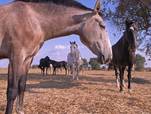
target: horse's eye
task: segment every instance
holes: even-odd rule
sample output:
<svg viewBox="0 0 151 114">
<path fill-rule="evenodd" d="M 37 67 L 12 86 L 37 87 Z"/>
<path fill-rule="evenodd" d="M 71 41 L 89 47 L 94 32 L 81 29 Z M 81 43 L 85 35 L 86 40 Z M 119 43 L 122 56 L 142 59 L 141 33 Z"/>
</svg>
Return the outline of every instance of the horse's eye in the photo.
<svg viewBox="0 0 151 114">
<path fill-rule="evenodd" d="M 99 23 L 100 28 L 101 28 L 105 29 L 105 26 Z"/>
</svg>

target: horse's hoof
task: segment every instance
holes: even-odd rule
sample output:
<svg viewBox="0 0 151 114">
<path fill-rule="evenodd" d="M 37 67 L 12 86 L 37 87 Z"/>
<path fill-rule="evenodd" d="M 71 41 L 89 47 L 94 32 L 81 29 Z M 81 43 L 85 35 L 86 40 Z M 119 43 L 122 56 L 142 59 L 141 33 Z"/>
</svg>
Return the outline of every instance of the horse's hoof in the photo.
<svg viewBox="0 0 151 114">
<path fill-rule="evenodd" d="M 16 110 L 17 114 L 24 114 L 24 112 L 22 111 L 17 111 Z"/>
<path fill-rule="evenodd" d="M 122 87 L 125 87 L 125 84 L 123 84 Z"/>
<path fill-rule="evenodd" d="M 133 91 L 131 89 L 127 89 L 129 90 L 127 91 L 131 93 Z"/>
<path fill-rule="evenodd" d="M 122 90 L 119 91 L 120 93 L 124 93 L 124 91 Z"/>
<path fill-rule="evenodd" d="M 123 88 L 120 87 L 120 93 L 124 92 L 123 91 Z"/>
<path fill-rule="evenodd" d="M 117 88 L 119 88 L 119 85 L 116 85 Z"/>
</svg>

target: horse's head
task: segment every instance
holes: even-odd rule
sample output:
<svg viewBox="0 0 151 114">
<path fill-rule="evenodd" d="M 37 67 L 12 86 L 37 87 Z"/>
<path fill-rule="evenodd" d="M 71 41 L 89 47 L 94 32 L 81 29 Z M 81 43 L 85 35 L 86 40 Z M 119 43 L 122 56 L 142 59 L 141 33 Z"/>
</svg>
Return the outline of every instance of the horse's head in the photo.
<svg viewBox="0 0 151 114">
<path fill-rule="evenodd" d="M 105 64 L 111 60 L 112 58 L 112 51 L 110 42 L 108 34 L 106 29 L 106 25 L 103 21 L 100 15 L 98 14 L 101 7 L 101 2 L 102 1 L 98 0 L 95 6 L 94 11 L 90 14 L 89 18 L 88 18 L 84 21 L 82 26 L 80 30 L 81 31 L 80 35 L 80 39 L 84 45 L 85 44 L 96 56 L 97 54 L 97 61 L 101 64 Z"/>
<path fill-rule="evenodd" d="M 75 41 L 73 42 L 70 41 L 71 46 L 70 47 L 71 53 L 70 54 L 72 58 L 77 51 L 78 49 L 78 46 Z"/>
<path fill-rule="evenodd" d="M 47 55 L 45 58 L 46 61 L 50 61 L 50 59 Z"/>
<path fill-rule="evenodd" d="M 137 26 L 138 22 L 128 21 L 130 20 L 126 19 L 126 39 L 129 45 L 129 50 L 133 52 L 135 52 L 137 48 L 137 33 L 138 31 Z"/>
</svg>

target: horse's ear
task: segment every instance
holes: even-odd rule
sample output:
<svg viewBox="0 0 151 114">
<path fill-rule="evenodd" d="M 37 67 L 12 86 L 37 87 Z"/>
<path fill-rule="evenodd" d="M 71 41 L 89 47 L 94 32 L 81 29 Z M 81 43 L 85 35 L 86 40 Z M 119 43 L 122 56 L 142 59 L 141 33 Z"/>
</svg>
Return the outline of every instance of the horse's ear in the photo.
<svg viewBox="0 0 151 114">
<path fill-rule="evenodd" d="M 101 0 L 97 0 L 97 1 L 95 5 L 94 12 L 97 13 L 100 11 L 101 7 Z"/>
<path fill-rule="evenodd" d="M 127 26 L 129 23 L 129 19 L 127 17 L 125 22 Z"/>
<path fill-rule="evenodd" d="M 70 43 L 71 44 L 72 44 L 71 40 Z"/>
<path fill-rule="evenodd" d="M 136 19 L 135 23 L 136 27 L 138 25 L 138 21 Z"/>
<path fill-rule="evenodd" d="M 76 44 L 76 41 L 75 41 L 72 43 Z"/>
</svg>

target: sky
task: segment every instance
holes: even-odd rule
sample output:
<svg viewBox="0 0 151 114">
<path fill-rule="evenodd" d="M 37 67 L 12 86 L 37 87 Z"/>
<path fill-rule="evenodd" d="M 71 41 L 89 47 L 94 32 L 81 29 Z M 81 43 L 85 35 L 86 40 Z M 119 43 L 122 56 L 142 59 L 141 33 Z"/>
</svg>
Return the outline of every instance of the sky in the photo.
<svg viewBox="0 0 151 114">
<path fill-rule="evenodd" d="M 49 58 L 56 61 L 60 61 L 64 60 L 67 61 L 67 56 L 70 51 L 70 41 L 76 41 L 76 42 L 78 45 L 79 50 L 81 54 L 82 58 L 86 58 L 89 63 L 90 58 L 95 57 L 96 57 L 86 46 L 82 44 L 78 35 L 71 35 L 69 36 L 61 37 L 53 39 L 46 41 L 42 47 L 34 58 L 32 64 L 33 65 L 39 64 L 39 60 L 42 58 L 46 58 L 44 57 L 49 56 Z M 114 28 L 112 26 L 109 22 L 105 21 L 104 22 L 106 23 L 107 29 L 109 36 L 111 44 L 112 45 L 113 45 L 121 38 L 122 34 L 115 37 L 113 34 L 114 33 L 118 31 Z M 77 0 L 77 1 L 90 8 L 94 9 L 95 4 L 97 0 Z M 8 59 L 2 59 L 4 60 L 0 60 L 0 68 L 7 68 L 9 63 Z M 3 5 L 11 2 L 14 0 L 0 0 L 0 5 Z M 147 57 L 146 59 L 147 65 L 144 66 L 147 67 L 151 67 L 151 61 L 147 61 Z M 138 53 L 145 57 L 145 54 L 137 51 L 136 54 Z"/>
</svg>

